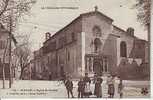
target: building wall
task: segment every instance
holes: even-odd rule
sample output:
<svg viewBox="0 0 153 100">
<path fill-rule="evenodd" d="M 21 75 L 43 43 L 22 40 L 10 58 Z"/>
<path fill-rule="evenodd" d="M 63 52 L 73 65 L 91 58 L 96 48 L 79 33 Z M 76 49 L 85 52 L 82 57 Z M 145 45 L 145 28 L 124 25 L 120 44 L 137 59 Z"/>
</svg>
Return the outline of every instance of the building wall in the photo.
<svg viewBox="0 0 153 100">
<path fill-rule="evenodd" d="M 109 60 L 108 67 L 108 71 L 110 72 L 114 70 L 116 66 L 117 54 L 117 39 L 118 37 L 111 35 L 112 33 L 112 21 L 109 20 L 104 17 L 97 15 L 93 16 L 88 16 L 83 18 L 83 32 L 85 32 L 85 54 L 94 54 L 94 44 L 93 42 L 96 37 L 96 36 L 93 35 L 93 30 L 92 30 L 95 25 L 99 26 L 101 30 L 102 34 L 101 37 L 99 37 L 102 43 L 101 48 L 99 54 L 107 56 Z"/>
<path fill-rule="evenodd" d="M 102 49 L 104 45 L 106 40 L 107 39 L 109 34 L 110 34 L 112 30 L 111 31 L 112 27 L 111 22 L 108 18 L 107 20 L 106 18 L 99 15 L 93 15 L 95 16 L 90 16 L 84 17 L 82 23 L 83 23 L 82 28 L 83 30 L 81 31 L 85 32 L 85 50 L 86 54 L 89 54 L 94 52 L 94 45 L 92 43 L 94 40 L 95 36 L 93 36 L 93 32 L 92 30 L 95 25 L 99 26 L 100 27 L 102 32 L 102 36 L 100 38 L 102 42 Z M 102 50 L 101 48 L 101 52 L 103 52 Z"/>
<path fill-rule="evenodd" d="M 114 35 L 112 35 L 110 34 L 107 39 L 104 45 L 103 49 L 103 53 L 106 55 L 108 55 L 109 59 L 109 67 L 108 68 L 109 72 L 114 73 L 115 73 L 117 64 L 117 39 L 120 38 Z"/>
<path fill-rule="evenodd" d="M 41 55 L 40 49 L 36 51 L 34 51 L 34 62 L 33 60 L 35 72 L 35 77 L 36 79 L 40 79 L 41 78 L 42 70 L 43 72 L 42 67 L 43 66 L 41 66 L 43 62 L 43 59 Z"/>
<path fill-rule="evenodd" d="M 132 50 L 134 42 L 134 37 L 129 35 L 127 35 L 129 34 L 121 30 L 114 27 L 113 30 L 113 34 L 120 36 L 121 37 L 117 39 L 117 67 L 119 65 L 121 60 L 125 58 L 123 57 L 121 57 L 120 52 L 121 52 L 120 49 L 120 45 L 123 40 L 126 44 L 127 50 L 127 58 L 129 58 L 129 56 Z"/>
<path fill-rule="evenodd" d="M 83 17 L 82 20 L 82 30 L 85 34 L 85 54 L 93 54 L 94 52 L 94 46 L 93 42 L 96 37 L 96 36 L 93 35 L 93 30 L 92 30 L 95 25 L 99 26 L 101 30 L 103 36 L 99 37 L 102 42 L 101 48 L 99 54 L 106 55 L 110 56 L 109 57 L 109 70 L 112 74 L 113 73 L 117 71 L 117 66 L 120 64 L 121 60 L 125 58 L 126 57 L 121 57 L 120 52 L 120 46 L 121 42 L 125 42 L 126 44 L 127 57 L 129 61 L 131 60 L 130 55 L 131 52 L 134 46 L 134 38 L 136 38 L 132 35 L 134 34 L 130 34 L 119 28 L 117 28 L 112 25 L 112 21 L 109 20 L 102 16 L 98 15 L 94 14 L 96 15 L 87 16 Z M 139 65 L 142 63 L 142 59 L 141 58 L 137 58 L 135 59 Z"/>
<path fill-rule="evenodd" d="M 46 66 L 45 65 L 48 67 L 50 73 L 53 74 L 53 77 L 59 77 L 60 75 L 60 67 L 62 66 L 64 67 L 64 71 L 69 74 L 74 75 L 72 76 L 76 77 L 79 75 L 75 73 L 78 73 L 78 67 L 80 67 L 81 63 L 81 40 L 81 31 L 82 27 L 81 23 L 81 19 L 78 19 L 78 20 L 70 24 L 69 27 L 67 27 L 63 29 L 56 33 L 58 35 L 53 35 L 50 39 L 45 42 L 43 47 L 50 47 L 50 43 L 55 42 L 56 42 L 56 46 L 52 48 L 56 48 L 48 51 L 50 52 L 43 54 L 43 59 L 45 59 L 44 62 L 45 64 L 42 65 Z M 62 47 L 61 44 L 60 39 L 63 37 L 65 37 L 66 40 L 62 42 L 65 42 Z M 74 39 L 72 39 L 72 33 L 74 33 Z"/>
</svg>

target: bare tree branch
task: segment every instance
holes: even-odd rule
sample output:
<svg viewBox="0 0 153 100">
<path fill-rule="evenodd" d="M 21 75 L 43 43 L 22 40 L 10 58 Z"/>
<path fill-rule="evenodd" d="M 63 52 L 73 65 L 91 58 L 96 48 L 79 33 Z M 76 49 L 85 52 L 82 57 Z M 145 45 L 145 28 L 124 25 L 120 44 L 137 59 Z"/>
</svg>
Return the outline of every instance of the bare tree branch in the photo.
<svg viewBox="0 0 153 100">
<path fill-rule="evenodd" d="M 14 50 L 14 54 L 18 59 L 19 60 L 18 63 L 20 64 L 17 64 L 21 66 L 19 66 L 21 70 L 20 76 L 20 79 L 24 78 L 23 77 L 23 73 L 28 66 L 27 66 L 30 62 L 31 58 L 31 54 L 32 54 L 31 50 L 29 46 L 30 45 L 29 40 L 29 36 L 25 35 L 27 36 L 21 36 L 23 37 L 22 41 L 23 40 L 21 44 L 21 41 L 19 45 L 16 46 L 18 47 Z M 20 35 L 19 37 L 21 37 Z"/>
<path fill-rule="evenodd" d="M 1 16 L 6 10 L 8 6 L 9 0 L 2 0 L 4 5 L 4 6 L 5 7 L 1 8 L 0 15 Z"/>
<path fill-rule="evenodd" d="M 9 30 L 8 28 L 9 22 L 8 22 L 10 14 L 11 15 L 13 19 L 11 20 L 13 20 L 13 24 L 12 26 L 14 27 L 13 31 L 14 30 L 18 22 L 20 19 L 21 18 L 25 15 L 28 15 L 32 6 L 36 1 L 37 0 L 4 0 L 0 1 L 0 23 L 2 23 L 4 25 L 7 30 Z"/>
</svg>

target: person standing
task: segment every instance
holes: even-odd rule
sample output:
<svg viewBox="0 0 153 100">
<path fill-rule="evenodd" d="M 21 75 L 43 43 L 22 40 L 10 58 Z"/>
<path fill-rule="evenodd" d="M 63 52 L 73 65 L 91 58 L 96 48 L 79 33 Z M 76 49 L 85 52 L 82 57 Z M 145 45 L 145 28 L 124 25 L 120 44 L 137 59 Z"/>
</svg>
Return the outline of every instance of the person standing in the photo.
<svg viewBox="0 0 153 100">
<path fill-rule="evenodd" d="M 84 84 L 83 78 L 80 78 L 80 81 L 78 83 L 78 98 L 81 98 L 79 97 L 83 98 L 84 91 L 85 87 L 85 82 Z"/>
<path fill-rule="evenodd" d="M 85 83 L 84 95 L 86 98 L 90 98 L 89 97 L 92 93 L 90 89 L 90 85 L 91 81 L 89 77 L 88 78 L 88 73 L 85 73 L 85 78 L 84 76 L 83 80 Z"/>
<path fill-rule="evenodd" d="M 108 88 L 108 92 L 109 98 L 113 98 L 114 96 L 115 91 L 114 82 L 114 77 L 113 77 L 109 75 L 107 80 Z"/>
<path fill-rule="evenodd" d="M 96 98 L 101 98 L 102 96 L 102 86 L 101 86 L 103 79 L 99 77 L 98 77 L 95 84 L 94 94 L 98 97 Z"/>
<path fill-rule="evenodd" d="M 73 93 L 73 83 L 70 78 L 69 76 L 65 81 L 65 85 L 67 90 L 68 99 L 70 96 L 71 93 L 71 97 L 74 98 Z"/>
<path fill-rule="evenodd" d="M 124 88 L 122 81 L 122 79 L 120 79 L 120 82 L 118 86 L 118 92 L 120 96 L 121 99 L 123 96 L 123 86 Z"/>
<path fill-rule="evenodd" d="M 95 84 L 97 79 L 97 75 L 98 74 L 94 73 L 94 77 L 93 82 Z"/>
</svg>

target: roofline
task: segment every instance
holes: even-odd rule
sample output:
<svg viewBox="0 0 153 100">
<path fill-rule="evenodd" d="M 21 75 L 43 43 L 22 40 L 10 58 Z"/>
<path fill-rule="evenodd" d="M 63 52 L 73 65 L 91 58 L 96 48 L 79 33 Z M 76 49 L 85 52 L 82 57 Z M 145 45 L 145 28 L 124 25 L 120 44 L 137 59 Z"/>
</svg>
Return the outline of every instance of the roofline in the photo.
<svg viewBox="0 0 153 100">
<path fill-rule="evenodd" d="M 73 20 L 68 24 L 59 30 L 60 31 L 54 32 L 56 33 L 52 35 L 49 39 L 42 43 L 44 44 L 45 43 L 57 35 L 67 27 L 69 26 L 77 20 L 81 18 L 82 16 L 81 15 L 79 16 Z"/>
<path fill-rule="evenodd" d="M 123 32 L 125 32 L 126 35 L 131 36 L 127 34 L 126 33 L 128 33 L 124 30 L 115 25 L 112 26 L 122 31 Z M 134 35 L 133 38 L 147 42 L 148 42 L 148 41 L 137 37 L 137 36 Z"/>
<path fill-rule="evenodd" d="M 79 14 L 83 16 L 89 14 L 94 13 L 98 13 L 107 18 L 111 20 L 111 21 L 115 21 L 113 19 L 107 16 L 101 12 L 97 11 L 94 11 L 90 12 Z"/>
<path fill-rule="evenodd" d="M 144 39 L 141 39 L 136 37 L 138 41 L 139 40 L 144 42 L 148 42 L 146 43 L 150 42 Z"/>
<path fill-rule="evenodd" d="M 49 39 L 42 43 L 44 44 L 58 34 L 67 27 L 69 26 L 77 20 L 88 14 L 94 13 L 98 13 L 107 18 L 111 20 L 112 22 L 113 20 L 113 19 L 98 11 L 91 11 L 93 12 L 89 12 L 80 14 L 81 15 L 77 17 L 68 24 L 58 31 L 53 34 Z"/>
<path fill-rule="evenodd" d="M 115 25 L 112 26 L 120 30 L 121 30 L 121 31 L 126 33 L 127 32 L 123 29 L 122 29 Z"/>
<path fill-rule="evenodd" d="M 119 35 L 111 34 L 109 35 L 119 38 L 121 37 Z"/>
</svg>

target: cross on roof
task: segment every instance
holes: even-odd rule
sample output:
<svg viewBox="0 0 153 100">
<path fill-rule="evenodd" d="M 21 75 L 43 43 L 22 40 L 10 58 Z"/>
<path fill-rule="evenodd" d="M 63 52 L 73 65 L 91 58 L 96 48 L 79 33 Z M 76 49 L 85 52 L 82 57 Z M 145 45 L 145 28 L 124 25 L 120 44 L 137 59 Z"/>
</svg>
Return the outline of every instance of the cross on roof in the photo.
<svg viewBox="0 0 153 100">
<path fill-rule="evenodd" d="M 97 6 L 94 7 L 96 12 L 98 10 L 98 6 Z"/>
</svg>

